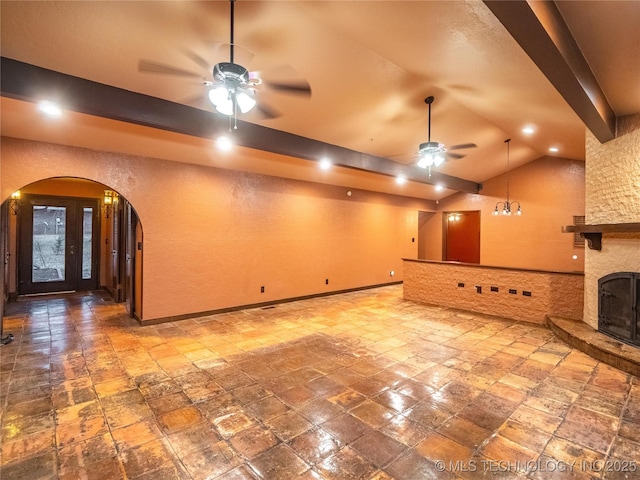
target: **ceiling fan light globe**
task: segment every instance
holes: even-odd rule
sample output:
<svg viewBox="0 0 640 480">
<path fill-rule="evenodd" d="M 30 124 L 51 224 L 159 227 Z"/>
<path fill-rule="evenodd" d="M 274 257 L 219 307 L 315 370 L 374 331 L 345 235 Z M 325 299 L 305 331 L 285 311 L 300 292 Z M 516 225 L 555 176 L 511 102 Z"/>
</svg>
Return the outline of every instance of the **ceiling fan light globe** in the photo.
<svg viewBox="0 0 640 480">
<path fill-rule="evenodd" d="M 234 114 L 233 102 L 231 98 L 229 98 L 223 102 L 219 103 L 221 104 L 216 105 L 216 110 L 220 113 L 230 116 Z"/>
<path fill-rule="evenodd" d="M 217 86 L 210 90 L 208 94 L 210 100 L 216 107 L 229 101 L 229 93 L 227 89 L 223 86 Z"/>
<path fill-rule="evenodd" d="M 433 158 L 429 155 L 421 155 L 418 161 L 417 165 L 422 168 L 427 168 L 432 166 L 433 164 Z"/>
<path fill-rule="evenodd" d="M 238 92 L 236 96 L 236 100 L 239 108 L 242 113 L 246 113 L 250 111 L 255 105 L 256 101 L 253 97 L 252 92 L 248 90 L 244 90 Z"/>
<path fill-rule="evenodd" d="M 441 154 L 435 154 L 433 157 L 433 162 L 436 167 L 440 166 L 444 161 L 444 156 Z"/>
</svg>

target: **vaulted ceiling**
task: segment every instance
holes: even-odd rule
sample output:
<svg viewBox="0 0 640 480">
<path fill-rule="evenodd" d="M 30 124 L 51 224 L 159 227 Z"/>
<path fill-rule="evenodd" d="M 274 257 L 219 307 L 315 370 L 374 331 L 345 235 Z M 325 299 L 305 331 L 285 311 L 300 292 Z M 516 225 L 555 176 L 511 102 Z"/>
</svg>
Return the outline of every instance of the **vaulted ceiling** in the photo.
<svg viewBox="0 0 640 480">
<path fill-rule="evenodd" d="M 230 8 L 229 1 L 43 2 L 1 1 L 2 108 L 1 135 L 250 171 L 438 200 L 457 191 L 472 191 L 507 168 L 504 140 L 511 137 L 510 163 L 513 168 L 546 155 L 583 160 L 585 129 L 591 129 L 601 141 L 609 140 L 616 117 L 640 112 L 640 1 L 483 2 L 479 1 L 235 1 L 235 60 L 265 80 L 258 88 L 258 109 L 238 117 L 235 152 L 225 155 L 214 151 L 213 139 L 229 130 L 229 118 L 215 112 L 207 97 L 213 64 L 229 60 Z M 449 146 L 472 143 L 477 147 L 458 150 L 462 159 L 449 159 L 431 175 L 415 166 L 418 146 L 427 140 L 427 96 L 433 96 L 430 138 Z M 34 105 L 43 99 L 61 100 L 66 115 L 56 121 L 40 116 Z M 268 86 L 270 82 L 303 80 L 311 86 L 311 96 L 289 94 Z M 337 165 L 332 172 L 319 172 L 316 161 L 326 154 Z M 397 185 L 392 178 L 399 173 L 411 179 L 406 185 Z M 442 192 L 433 188 L 438 181 L 446 185 Z M 521 131 L 532 126 L 531 135 Z"/>
</svg>

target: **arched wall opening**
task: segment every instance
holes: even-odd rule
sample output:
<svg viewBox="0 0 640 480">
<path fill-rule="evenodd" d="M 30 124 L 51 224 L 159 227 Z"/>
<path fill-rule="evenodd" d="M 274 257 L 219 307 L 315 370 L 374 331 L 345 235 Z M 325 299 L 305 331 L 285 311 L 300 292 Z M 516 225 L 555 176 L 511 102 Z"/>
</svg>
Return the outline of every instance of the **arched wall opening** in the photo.
<svg viewBox="0 0 640 480">
<path fill-rule="evenodd" d="M 12 301 L 26 295 L 105 289 L 117 302 L 126 302 L 131 315 L 139 319 L 142 313 L 142 226 L 135 210 L 126 199 L 108 185 L 85 178 L 73 177 L 51 177 L 22 186 L 17 192 L 3 202 L 2 211 L 4 268 L 3 275 L 3 302 Z"/>
</svg>

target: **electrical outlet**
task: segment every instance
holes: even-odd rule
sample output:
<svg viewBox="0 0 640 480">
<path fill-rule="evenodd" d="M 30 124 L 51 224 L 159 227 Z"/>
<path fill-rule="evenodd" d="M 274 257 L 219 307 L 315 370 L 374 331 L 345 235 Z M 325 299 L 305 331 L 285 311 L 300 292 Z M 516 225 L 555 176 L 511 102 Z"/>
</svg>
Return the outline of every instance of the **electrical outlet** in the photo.
<svg viewBox="0 0 640 480">
<path fill-rule="evenodd" d="M 262 285 L 260 289 L 261 293 L 264 293 L 265 291 L 265 287 L 263 286 Z"/>
<path fill-rule="evenodd" d="M 325 281 L 325 284 L 328 285 L 329 284 L 329 280 L 328 277 Z"/>
</svg>

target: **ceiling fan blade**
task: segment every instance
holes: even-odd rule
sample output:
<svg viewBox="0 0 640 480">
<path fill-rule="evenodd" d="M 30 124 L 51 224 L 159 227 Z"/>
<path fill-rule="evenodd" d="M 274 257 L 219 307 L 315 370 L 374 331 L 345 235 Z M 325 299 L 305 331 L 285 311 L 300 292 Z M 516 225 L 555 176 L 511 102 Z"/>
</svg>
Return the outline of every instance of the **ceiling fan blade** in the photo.
<svg viewBox="0 0 640 480">
<path fill-rule="evenodd" d="M 282 113 L 274 108 L 268 105 L 262 101 L 258 101 L 256 105 L 257 110 L 263 118 L 268 119 L 273 119 L 282 116 Z"/>
<path fill-rule="evenodd" d="M 475 148 L 478 146 L 474 143 L 468 143 L 464 144 L 460 144 L 446 147 L 449 150 L 463 149 L 470 148 Z"/>
<path fill-rule="evenodd" d="M 183 47 L 182 52 L 185 56 L 191 60 L 199 66 L 207 71 L 211 71 L 212 67 L 211 63 L 209 62 L 201 56 L 194 52 L 188 49 L 184 48 Z"/>
<path fill-rule="evenodd" d="M 450 152 L 446 152 L 446 156 L 449 158 L 454 159 L 460 159 L 465 157 L 466 155 L 459 154 Z"/>
<path fill-rule="evenodd" d="M 139 71 L 147 73 L 151 73 L 180 76 L 195 78 L 203 78 L 200 74 L 178 68 L 167 65 L 162 64 L 144 60 L 140 60 L 138 67 Z"/>
<path fill-rule="evenodd" d="M 272 82 L 274 81 L 262 82 L 270 88 L 277 91 L 305 96 L 311 96 L 311 88 L 309 84 L 303 80 L 293 82 Z"/>
</svg>

